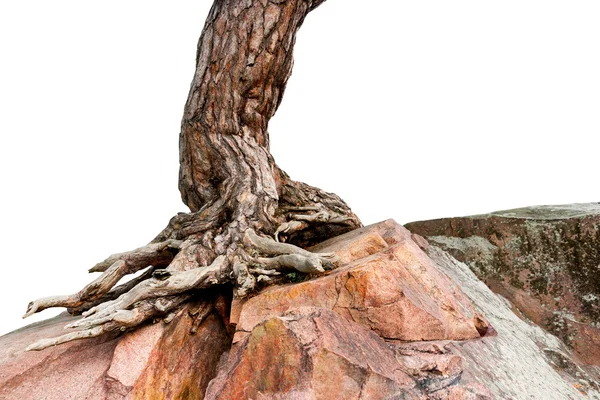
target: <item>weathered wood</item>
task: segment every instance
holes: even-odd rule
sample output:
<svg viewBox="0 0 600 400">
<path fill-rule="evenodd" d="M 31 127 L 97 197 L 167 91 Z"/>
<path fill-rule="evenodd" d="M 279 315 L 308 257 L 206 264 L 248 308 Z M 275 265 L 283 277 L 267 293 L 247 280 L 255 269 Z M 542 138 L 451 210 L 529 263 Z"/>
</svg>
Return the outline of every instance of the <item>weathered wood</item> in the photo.
<svg viewBox="0 0 600 400">
<path fill-rule="evenodd" d="M 112 287 L 127 273 L 128 267 L 126 261 L 118 260 L 99 277 L 89 284 L 76 294 L 63 296 L 55 296 L 39 299 L 29 304 L 27 311 L 23 318 L 27 317 L 42 310 L 53 307 L 62 307 L 75 308 L 80 306 L 85 302 L 92 301 L 109 292 Z"/>
<path fill-rule="evenodd" d="M 29 349 L 36 350 L 52 345 L 132 327 L 156 315 L 166 316 L 188 298 L 191 292 L 223 284 L 234 284 L 238 297 L 248 296 L 261 283 L 269 283 L 279 270 L 293 269 L 305 273 L 320 273 L 336 265 L 328 254 L 314 254 L 302 248 L 359 227 L 361 223 L 344 201 L 336 195 L 292 179 L 277 166 L 269 150 L 268 125 L 280 104 L 293 67 L 293 50 L 297 32 L 308 14 L 325 0 L 214 0 L 198 44 L 195 74 L 185 107 L 181 126 L 179 187 L 183 201 L 190 209 L 191 213 L 181 213 L 172 218 L 166 228 L 148 245 L 126 253 L 115 254 L 92 268 L 89 272 L 104 272 L 101 276 L 75 295 L 46 298 L 31 303 L 25 317 L 48 307 L 67 307 L 73 312 L 83 312 L 83 318 L 69 327 L 82 330 L 34 345 Z M 149 267 L 149 271 L 125 285 L 112 289 L 121 277 Z"/>
<path fill-rule="evenodd" d="M 214 3 L 199 42 L 196 71 L 185 108 L 180 139 L 180 170 L 179 185 L 183 200 L 193 212 L 219 213 L 218 208 L 228 209 L 220 214 L 241 222 L 242 232 L 248 227 L 271 234 L 283 221 L 275 215 L 280 206 L 317 206 L 324 212 L 344 214 L 348 218 L 338 223 L 350 221 L 354 228 L 361 224 L 344 202 L 336 196 L 291 179 L 277 167 L 269 151 L 268 123 L 280 105 L 293 65 L 293 50 L 297 32 L 308 13 L 323 2 L 312 0 L 267 1 L 238 0 L 222 0 Z"/>
<path fill-rule="evenodd" d="M 156 243 L 152 243 L 132 251 L 112 255 L 105 260 L 95 265 L 89 272 L 101 272 L 105 271 L 117 261 L 124 261 L 127 265 L 130 273 L 136 272 L 151 265 L 157 267 L 168 266 L 177 252 L 181 248 L 182 242 L 179 240 L 170 239 Z"/>
<path fill-rule="evenodd" d="M 67 333 L 58 337 L 39 340 L 39 341 L 28 346 L 25 351 L 35 351 L 42 350 L 49 347 L 72 341 L 100 336 L 115 331 L 122 331 L 139 326 L 145 321 L 153 317 L 160 315 L 165 315 L 178 307 L 183 303 L 188 300 L 190 296 L 173 296 L 175 297 L 157 299 L 141 302 L 134 310 L 121 310 L 115 313 L 111 318 L 106 318 L 106 323 L 92 324 L 88 328 Z"/>
</svg>

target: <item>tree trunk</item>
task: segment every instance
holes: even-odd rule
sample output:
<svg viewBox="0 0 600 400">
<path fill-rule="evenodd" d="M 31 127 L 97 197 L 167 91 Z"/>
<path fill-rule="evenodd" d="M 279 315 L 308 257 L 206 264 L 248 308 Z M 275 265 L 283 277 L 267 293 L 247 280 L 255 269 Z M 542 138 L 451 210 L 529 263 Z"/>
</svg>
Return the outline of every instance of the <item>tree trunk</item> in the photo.
<svg viewBox="0 0 600 400">
<path fill-rule="evenodd" d="M 325 0 L 215 0 L 198 44 L 196 71 L 185 107 L 180 137 L 180 162 L 179 187 L 183 200 L 192 213 L 176 215 L 150 244 L 130 252 L 114 255 L 89 270 L 103 274 L 76 294 L 46 298 L 30 303 L 25 317 L 49 307 L 68 307 L 72 313 L 83 313 L 83 318 L 70 326 L 83 329 L 29 346 L 32 351 L 68 341 L 100 335 L 113 330 L 133 328 L 149 318 L 165 317 L 177 310 L 196 291 L 218 285 L 233 284 L 237 296 L 242 297 L 264 284 L 285 281 L 280 272 L 288 269 L 311 274 L 335 267 L 335 260 L 326 254 L 314 254 L 302 248 L 361 226 L 360 221 L 338 196 L 290 179 L 275 163 L 269 151 L 268 123 L 280 105 L 293 65 L 293 49 L 297 32 L 308 13 Z M 147 272 L 127 284 L 113 287 L 124 276 L 141 270 L 150 267 Z"/>
<path fill-rule="evenodd" d="M 304 232 L 303 244 L 318 241 L 359 225 L 358 220 L 338 197 L 290 180 L 288 176 L 277 167 L 269 151 L 268 123 L 280 105 L 293 65 L 293 50 L 297 32 L 308 13 L 322 2 L 312 0 L 264 1 L 223 0 L 214 2 L 199 42 L 196 69 L 184 113 L 180 138 L 180 171 L 179 186 L 184 203 L 194 212 L 206 211 L 217 224 L 234 221 L 271 234 L 282 221 L 276 217 L 277 210 L 292 207 L 313 207 L 350 217 L 351 223 L 342 228 L 334 224 L 328 232 L 313 232 L 313 237 L 308 241 L 308 232 Z"/>
</svg>

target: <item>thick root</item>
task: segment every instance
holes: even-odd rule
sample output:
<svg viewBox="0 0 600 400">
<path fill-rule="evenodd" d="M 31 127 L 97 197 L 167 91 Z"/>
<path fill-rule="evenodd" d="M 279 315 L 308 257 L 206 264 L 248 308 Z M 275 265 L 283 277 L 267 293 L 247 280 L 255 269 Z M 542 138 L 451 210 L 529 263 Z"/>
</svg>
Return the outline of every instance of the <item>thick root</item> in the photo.
<svg viewBox="0 0 600 400">
<path fill-rule="evenodd" d="M 332 253 L 314 253 L 291 244 L 278 242 L 270 238 L 257 235 L 253 230 L 247 230 L 244 237 L 244 244 L 251 248 L 255 249 L 259 252 L 271 256 L 276 256 L 290 254 L 295 254 L 310 257 L 318 257 L 322 259 L 332 259 L 335 255 Z"/>
<path fill-rule="evenodd" d="M 91 302 L 109 292 L 118 281 L 129 272 L 129 268 L 126 262 L 122 260 L 117 260 L 98 278 L 86 286 L 76 294 L 64 296 L 55 296 L 39 299 L 32 302 L 28 305 L 27 311 L 23 318 L 28 317 L 33 314 L 48 308 L 59 307 L 75 308 L 80 306 L 85 302 Z"/>
<path fill-rule="evenodd" d="M 194 289 L 205 289 L 218 284 L 223 284 L 228 281 L 227 260 L 226 256 L 219 256 L 210 266 L 184 271 L 176 271 L 170 272 L 165 270 L 160 274 L 154 274 L 153 278 L 140 283 L 131 290 L 114 300 L 98 305 L 83 313 L 83 318 L 69 325 L 70 328 L 87 328 L 112 321 L 123 311 L 143 300 L 173 296 Z"/>
<path fill-rule="evenodd" d="M 346 224 L 354 221 L 352 216 L 341 214 L 323 209 L 315 206 L 316 207 L 295 207 L 286 209 L 286 211 L 293 212 L 303 212 L 308 214 L 288 214 L 288 221 L 281 224 L 277 229 L 274 235 L 276 241 L 280 241 L 280 235 L 284 234 L 288 237 L 295 233 L 306 229 L 312 226 L 322 224 Z"/>
<path fill-rule="evenodd" d="M 52 296 L 36 300 L 30 303 L 23 319 L 45 309 L 55 307 L 64 307 L 72 309 L 77 309 L 86 304 L 92 304 L 103 297 L 126 275 L 134 273 L 151 265 L 155 267 L 168 266 L 173 259 L 176 251 L 182 248 L 182 241 L 170 239 L 159 243 L 153 243 L 126 253 L 115 254 L 93 267 L 89 272 L 103 272 L 101 276 L 96 279 L 76 294 L 63 296 Z"/>
<path fill-rule="evenodd" d="M 150 267 L 143 273 L 140 276 L 136 277 L 125 283 L 115 287 L 105 294 L 94 299 L 83 302 L 78 307 L 67 307 L 70 314 L 79 315 L 93 307 L 99 304 L 116 299 L 123 294 L 129 291 L 140 283 L 152 277 L 152 276 L 156 268 Z"/>
<path fill-rule="evenodd" d="M 176 252 L 180 250 L 183 242 L 182 240 L 169 239 L 164 241 L 156 243 L 152 243 L 129 252 L 121 253 L 112 255 L 105 260 L 95 265 L 89 272 L 101 272 L 105 271 L 118 261 L 125 261 L 132 271 L 138 271 L 150 265 L 157 267 L 168 266 L 173 259 Z"/>
<path fill-rule="evenodd" d="M 250 258 L 245 262 L 238 260 L 234 263 L 233 273 L 236 278 L 236 295 L 240 298 L 246 297 L 249 293 L 256 289 L 257 284 L 261 282 L 273 282 L 273 276 L 279 275 L 284 271 L 297 271 L 307 274 L 319 274 L 324 273 L 326 269 L 333 269 L 337 260 L 333 254 L 327 253 L 312 253 L 299 247 L 290 244 L 278 242 L 268 237 L 259 236 L 252 230 L 247 230 L 244 237 L 244 243 L 251 253 L 259 254 Z"/>
<path fill-rule="evenodd" d="M 256 258 L 257 262 L 267 268 L 279 270 L 280 269 L 293 269 L 306 274 L 324 273 L 325 271 L 322 261 L 319 257 L 311 256 L 309 257 L 296 254 L 290 254 L 288 255 L 282 255 L 271 258 Z"/>
<path fill-rule="evenodd" d="M 114 315 L 104 323 L 99 325 L 87 327 L 82 330 L 71 332 L 55 338 L 42 339 L 27 347 L 25 351 L 38 351 L 53 346 L 77 340 L 91 338 L 101 336 L 118 330 L 123 331 L 138 326 L 145 321 L 158 315 L 164 315 L 178 307 L 183 303 L 188 300 L 190 296 L 186 295 L 167 298 L 156 299 L 152 301 L 147 301 L 140 303 L 134 310 L 122 310 Z"/>
<path fill-rule="evenodd" d="M 319 274 L 335 267 L 335 257 L 331 254 L 315 254 L 289 243 L 279 243 L 270 237 L 260 236 L 248 228 L 242 236 L 234 231 L 225 236 L 208 232 L 204 236 L 181 241 L 171 239 L 149 245 L 131 252 L 114 255 L 96 266 L 93 270 L 104 270 L 102 275 L 75 295 L 50 297 L 30 303 L 26 316 L 50 307 L 66 307 L 83 311 L 82 318 L 68 325 L 65 329 L 78 329 L 57 338 L 42 340 L 30 346 L 27 350 L 39 350 L 55 345 L 75 340 L 99 336 L 110 332 L 132 328 L 155 316 L 164 318 L 186 300 L 194 291 L 208 289 L 216 285 L 233 284 L 237 297 L 244 297 L 255 291 L 258 285 L 272 283 L 285 271 L 297 271 L 307 274 Z M 132 281 L 113 289 L 114 285 L 125 275 L 149 266 L 153 268 Z M 168 258 L 170 263 L 167 269 L 156 269 L 157 264 L 164 263 Z M 207 311 L 203 309 L 197 312 L 201 321 Z M 210 265 L 202 266 L 198 263 L 212 258 Z M 180 251 L 174 256 L 174 250 Z M 113 263 L 105 269 L 109 262 Z"/>
</svg>

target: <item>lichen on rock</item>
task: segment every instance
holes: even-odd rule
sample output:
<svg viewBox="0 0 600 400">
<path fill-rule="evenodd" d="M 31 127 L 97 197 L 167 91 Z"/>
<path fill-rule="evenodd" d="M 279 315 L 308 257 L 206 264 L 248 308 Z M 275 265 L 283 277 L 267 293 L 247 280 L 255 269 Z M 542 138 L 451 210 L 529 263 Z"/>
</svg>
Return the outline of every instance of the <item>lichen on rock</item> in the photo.
<svg viewBox="0 0 600 400">
<path fill-rule="evenodd" d="M 424 236 L 470 266 L 474 272 L 494 290 L 509 299 L 523 315 L 560 337 L 587 364 L 600 366 L 600 272 L 600 203 L 588 203 L 556 206 L 537 206 L 468 217 L 415 222 L 405 225 L 412 231 Z"/>
</svg>

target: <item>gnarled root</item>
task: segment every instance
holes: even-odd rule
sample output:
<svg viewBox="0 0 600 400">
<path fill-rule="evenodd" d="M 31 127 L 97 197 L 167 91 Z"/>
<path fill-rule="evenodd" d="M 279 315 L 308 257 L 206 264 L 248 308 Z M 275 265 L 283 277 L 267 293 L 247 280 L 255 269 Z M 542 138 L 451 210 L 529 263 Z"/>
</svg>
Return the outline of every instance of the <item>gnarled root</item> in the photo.
<svg viewBox="0 0 600 400">
<path fill-rule="evenodd" d="M 253 230 L 247 230 L 244 236 L 244 245 L 255 255 L 247 257 L 245 261 L 236 260 L 233 267 L 233 273 L 236 278 L 236 295 L 243 298 L 256 288 L 258 282 L 273 282 L 272 276 L 280 275 L 281 271 L 295 270 L 307 274 L 317 274 L 325 272 L 325 269 L 333 269 L 336 260 L 333 254 L 319 254 L 310 252 L 294 245 L 277 242 L 270 238 L 257 235 Z"/>
<path fill-rule="evenodd" d="M 101 272 L 105 271 L 118 261 L 122 261 L 126 263 L 131 271 L 136 271 L 144 268 L 150 265 L 157 267 L 168 266 L 173 259 L 174 255 L 182 248 L 183 240 L 168 239 L 164 241 L 153 243 L 147 245 L 129 252 L 121 253 L 112 255 L 105 260 L 95 265 L 89 272 Z"/>
<path fill-rule="evenodd" d="M 76 309 L 87 303 L 92 303 L 107 294 L 125 275 L 134 273 L 151 265 L 159 267 L 168 265 L 173 259 L 176 251 L 180 249 L 183 242 L 172 239 L 157 243 L 153 243 L 126 253 L 115 254 L 93 267 L 89 272 L 99 272 L 103 271 L 102 275 L 86 286 L 76 294 L 63 296 L 53 296 L 39 299 L 29 304 L 24 318 L 48 308 L 57 307 L 64 307 Z"/>
<path fill-rule="evenodd" d="M 28 347 L 28 350 L 39 350 L 55 345 L 75 340 L 99 336 L 110 332 L 132 328 L 151 318 L 168 317 L 196 291 L 216 286 L 233 283 L 237 297 L 245 297 L 261 285 L 272 283 L 284 271 L 297 271 L 307 274 L 318 274 L 335 267 L 335 259 L 332 254 L 316 254 L 287 243 L 280 243 L 269 237 L 257 235 L 252 229 L 246 229 L 241 241 L 234 242 L 230 238 L 241 236 L 230 232 L 227 237 L 210 232 L 182 241 L 171 239 L 149 245 L 131 252 L 114 255 L 92 269 L 96 271 L 104 270 L 101 276 L 74 295 L 44 298 L 31 303 L 25 317 L 49 307 L 68 307 L 82 312 L 84 317 L 70 324 L 65 329 L 78 329 L 57 338 L 42 340 Z M 112 287 L 125 275 L 149 266 L 153 268 L 134 280 L 118 287 Z M 210 264 L 202 266 L 199 262 L 210 258 L 214 259 Z M 170 258 L 170 263 L 167 269 L 154 268 L 163 265 Z M 204 314 L 205 310 L 199 310 L 198 315 Z M 215 257 L 215 251 L 222 254 Z"/>
<path fill-rule="evenodd" d="M 300 231 L 308 228 L 312 225 L 321 224 L 344 224 L 353 221 L 352 217 L 344 214 L 340 214 L 335 212 L 326 210 L 316 206 L 314 207 L 295 207 L 286 209 L 286 211 L 293 212 L 303 212 L 307 214 L 288 214 L 288 221 L 281 224 L 277 229 L 274 236 L 276 241 L 280 241 L 280 234 L 284 233 L 288 236 Z"/>
<path fill-rule="evenodd" d="M 189 295 L 166 298 L 154 299 L 150 301 L 145 301 L 138 304 L 133 310 L 120 310 L 113 315 L 111 319 L 107 319 L 105 323 L 84 329 L 68 333 L 64 335 L 54 338 L 41 339 L 27 347 L 26 351 L 42 350 L 49 347 L 77 340 L 96 337 L 119 330 L 123 331 L 137 326 L 150 318 L 167 314 L 189 299 Z"/>
<path fill-rule="evenodd" d="M 141 301 L 155 298 L 173 296 L 194 289 L 205 289 L 217 284 L 223 284 L 228 280 L 227 257 L 219 256 L 210 266 L 184 271 L 171 271 L 163 270 L 160 274 L 155 273 L 152 278 L 140 283 L 131 290 L 114 300 L 98 305 L 83 313 L 83 318 L 67 326 L 69 328 L 84 328 L 88 329 L 96 325 L 103 324 L 113 321 L 123 311 L 128 309 Z"/>
</svg>

